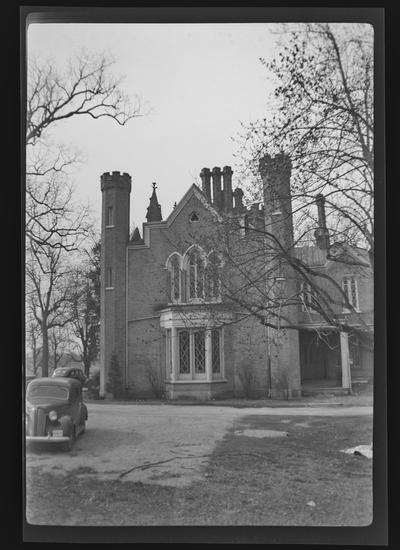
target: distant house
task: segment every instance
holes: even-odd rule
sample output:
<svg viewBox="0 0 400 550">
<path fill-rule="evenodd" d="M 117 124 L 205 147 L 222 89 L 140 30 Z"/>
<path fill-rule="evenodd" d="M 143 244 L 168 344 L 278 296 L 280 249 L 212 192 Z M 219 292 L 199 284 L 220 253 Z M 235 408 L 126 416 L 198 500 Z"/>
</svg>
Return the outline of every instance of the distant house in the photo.
<svg viewBox="0 0 400 550">
<path fill-rule="evenodd" d="M 104 393 L 112 354 L 116 354 L 123 375 L 125 387 L 137 397 L 153 396 L 156 383 L 169 399 L 189 398 L 206 399 L 244 395 L 250 369 L 254 396 L 300 396 L 309 383 L 337 385 L 348 390 L 354 377 L 371 379 L 373 370 L 372 334 L 373 330 L 373 278 L 366 251 L 338 243 L 329 243 L 329 234 L 326 228 L 323 197 L 317 197 L 319 221 L 313 246 L 293 248 L 293 257 L 333 279 L 343 291 L 351 307 L 347 309 L 337 303 L 332 305 L 335 319 L 343 318 L 348 330 L 340 330 L 337 324 L 331 326 L 314 305 L 313 287 L 291 271 L 284 272 L 286 298 L 296 295 L 297 301 L 284 300 L 285 315 L 297 329 L 285 330 L 278 347 L 274 345 L 274 331 L 254 317 L 241 315 L 238 307 L 232 307 L 232 300 L 225 300 L 223 291 L 224 263 L 216 245 L 221 239 L 218 228 L 224 220 L 241 220 L 241 228 L 237 240 L 246 248 L 267 228 L 289 249 L 293 246 L 293 223 L 290 193 L 290 161 L 282 155 L 274 158 L 266 157 L 261 171 L 264 184 L 264 203 L 245 208 L 243 204 L 243 192 L 240 188 L 232 189 L 232 169 L 228 167 L 201 170 L 202 188 L 192 184 L 168 217 L 163 221 L 154 183 L 142 236 L 138 229 L 129 236 L 129 211 L 131 178 L 127 173 L 112 172 L 101 175 L 102 205 L 101 279 L 101 393 Z M 268 256 L 262 260 L 268 268 Z"/>
</svg>

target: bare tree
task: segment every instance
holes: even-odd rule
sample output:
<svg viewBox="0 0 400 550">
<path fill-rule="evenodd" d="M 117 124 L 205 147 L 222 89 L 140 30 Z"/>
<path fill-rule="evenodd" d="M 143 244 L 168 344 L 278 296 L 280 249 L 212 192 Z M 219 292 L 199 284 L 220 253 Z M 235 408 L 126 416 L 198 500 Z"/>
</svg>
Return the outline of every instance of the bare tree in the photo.
<svg viewBox="0 0 400 550">
<path fill-rule="evenodd" d="M 251 123 L 246 127 L 241 152 L 246 170 L 256 176 L 259 161 L 266 153 L 273 154 L 284 152 L 290 156 L 293 164 L 292 195 L 297 228 L 303 231 L 303 240 L 309 238 L 309 229 L 316 226 L 310 205 L 321 192 L 325 197 L 330 232 L 334 239 L 368 249 L 372 267 L 374 251 L 373 186 L 374 176 L 373 30 L 371 26 L 360 24 L 289 24 L 284 27 L 278 53 L 272 61 L 262 60 L 274 85 L 274 92 L 270 100 L 265 118 Z"/>
<path fill-rule="evenodd" d="M 26 302 L 40 328 L 42 340 L 42 376 L 48 376 L 50 338 L 57 338 L 52 342 L 56 349 L 59 344 L 56 333 L 71 321 L 71 296 L 70 277 L 76 252 L 90 232 L 90 221 L 87 208 L 75 205 L 72 185 L 68 181 L 68 169 L 78 161 L 78 155 L 62 145 L 51 141 L 51 129 L 67 119 L 83 115 L 93 119 L 108 118 L 123 126 L 134 117 L 141 116 L 142 106 L 139 96 L 133 97 L 133 104 L 121 88 L 121 79 L 111 75 L 112 60 L 107 55 L 82 53 L 70 59 L 65 70 L 59 70 L 52 61 L 32 57 L 28 59 L 26 125 L 26 292 Z"/>
<path fill-rule="evenodd" d="M 27 117 L 26 140 L 27 145 L 35 145 L 55 123 L 76 116 L 85 115 L 95 119 L 104 117 L 111 118 L 119 124 L 124 125 L 131 119 L 140 115 L 141 107 L 140 99 L 136 95 L 133 106 L 130 98 L 120 90 L 121 80 L 110 74 L 110 68 L 113 63 L 112 59 L 104 54 L 94 54 L 82 53 L 69 60 L 66 71 L 62 74 L 57 70 L 53 61 L 34 58 L 29 59 L 27 88 Z"/>
<path fill-rule="evenodd" d="M 86 253 L 86 262 L 75 269 L 70 280 L 70 301 L 69 306 L 71 327 L 75 338 L 75 349 L 71 354 L 74 359 L 83 363 L 86 376 L 88 377 L 91 365 L 98 357 L 99 349 L 100 307 L 100 241 L 97 241 L 95 245 Z"/>
<path fill-rule="evenodd" d="M 34 376 L 36 376 L 40 364 L 41 346 L 39 345 L 40 335 L 40 327 L 37 322 L 33 317 L 27 325 L 27 331 L 26 331 L 28 346 L 29 346 L 32 359 L 32 371 Z"/>
<path fill-rule="evenodd" d="M 43 200 L 32 218 L 26 234 L 26 296 L 28 305 L 40 327 L 42 339 L 42 375 L 47 377 L 49 366 L 49 331 L 58 327 L 63 327 L 69 322 L 68 305 L 70 298 L 70 289 L 68 283 L 68 278 L 72 270 L 73 262 L 72 252 L 76 251 L 91 229 L 90 220 L 87 209 L 82 208 L 78 211 L 73 199 L 71 188 L 63 178 L 54 176 L 38 189 L 43 195 Z"/>
</svg>

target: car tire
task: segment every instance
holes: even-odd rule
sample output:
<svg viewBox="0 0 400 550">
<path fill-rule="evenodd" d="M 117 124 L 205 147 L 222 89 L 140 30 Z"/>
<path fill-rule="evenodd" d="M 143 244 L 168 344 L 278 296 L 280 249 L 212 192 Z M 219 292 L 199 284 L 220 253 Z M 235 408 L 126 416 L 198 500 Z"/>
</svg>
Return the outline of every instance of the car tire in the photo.
<svg viewBox="0 0 400 550">
<path fill-rule="evenodd" d="M 63 444 L 63 449 L 65 452 L 69 452 L 72 450 L 75 440 L 75 429 L 73 426 L 71 433 L 67 442 Z"/>
</svg>

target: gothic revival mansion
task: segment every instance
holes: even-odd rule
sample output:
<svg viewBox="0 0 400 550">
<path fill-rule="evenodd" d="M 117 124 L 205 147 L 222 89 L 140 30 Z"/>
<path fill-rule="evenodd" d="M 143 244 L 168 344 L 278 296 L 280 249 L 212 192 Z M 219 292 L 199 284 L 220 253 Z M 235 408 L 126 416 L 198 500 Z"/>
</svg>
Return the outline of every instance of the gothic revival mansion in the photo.
<svg viewBox="0 0 400 550">
<path fill-rule="evenodd" d="M 232 188 L 232 171 L 230 167 L 201 170 L 201 188 L 193 184 L 164 221 L 154 185 L 142 233 L 137 229 L 129 236 L 130 175 L 118 171 L 101 175 L 102 207 L 101 282 L 101 394 L 105 394 L 112 354 L 117 357 L 128 398 L 147 398 L 162 395 L 169 399 L 209 399 L 248 395 L 256 397 L 294 397 L 302 395 L 312 385 L 350 390 L 354 381 L 371 379 L 373 372 L 372 330 L 373 322 L 373 279 L 366 251 L 330 242 L 325 222 L 324 199 L 319 195 L 316 204 L 319 222 L 313 246 L 294 247 L 290 186 L 290 160 L 282 154 L 274 158 L 265 157 L 259 166 L 264 190 L 264 201 L 247 209 L 243 203 L 243 190 Z M 284 299 L 279 313 L 292 328 L 278 331 L 273 323 L 264 322 L 248 305 L 256 285 L 244 288 L 240 269 L 233 273 L 222 250 L 228 246 L 240 255 L 242 250 L 251 251 L 264 237 L 266 231 L 278 240 L 292 257 L 337 282 L 343 290 L 351 310 L 337 300 L 332 302 L 332 318 L 341 319 L 354 330 L 342 329 L 313 308 L 314 293 L 306 279 L 300 279 L 292 264 L 280 266 L 277 282 L 284 281 Z M 276 260 L 266 253 L 254 260 L 254 269 L 267 272 Z M 235 221 L 237 229 L 226 231 Z"/>
</svg>

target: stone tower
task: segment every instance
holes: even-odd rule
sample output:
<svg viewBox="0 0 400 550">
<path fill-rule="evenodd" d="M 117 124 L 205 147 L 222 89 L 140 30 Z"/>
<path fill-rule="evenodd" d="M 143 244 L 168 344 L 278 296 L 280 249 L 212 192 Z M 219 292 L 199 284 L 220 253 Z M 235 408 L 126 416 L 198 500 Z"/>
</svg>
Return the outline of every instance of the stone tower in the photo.
<svg viewBox="0 0 400 550">
<path fill-rule="evenodd" d="M 131 177 L 128 173 L 113 172 L 102 174 L 101 179 L 102 203 L 101 244 L 101 338 L 100 361 L 101 365 L 100 378 L 100 394 L 104 395 L 112 352 L 116 352 L 124 383 L 126 379 L 126 248 L 129 238 L 129 211 L 131 184 Z"/>
<path fill-rule="evenodd" d="M 298 317 L 298 304 L 290 305 L 290 297 L 298 293 L 298 283 L 296 274 L 290 264 L 290 259 L 294 252 L 293 224 L 291 194 L 290 186 L 291 164 L 289 157 L 283 154 L 278 154 L 273 158 L 267 155 L 260 160 L 259 169 L 263 182 L 265 225 L 265 238 L 267 258 L 267 283 L 271 289 L 270 295 L 275 305 L 273 309 L 277 316 L 272 319 L 273 323 L 285 325 L 288 321 L 297 325 Z M 287 389 L 290 397 L 301 394 L 300 362 L 299 351 L 299 338 L 298 331 L 293 329 L 283 329 L 277 330 L 269 329 L 269 348 L 271 393 L 272 397 L 280 397 Z"/>
</svg>

